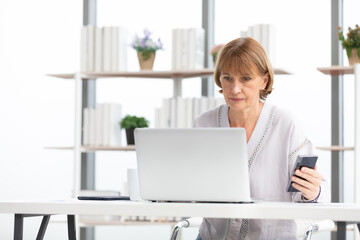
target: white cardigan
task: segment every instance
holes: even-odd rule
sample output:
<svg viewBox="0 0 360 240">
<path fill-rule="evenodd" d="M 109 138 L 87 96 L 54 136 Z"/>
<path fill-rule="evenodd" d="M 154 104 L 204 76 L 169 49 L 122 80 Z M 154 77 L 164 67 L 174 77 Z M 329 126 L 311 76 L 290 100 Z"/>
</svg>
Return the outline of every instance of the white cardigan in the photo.
<svg viewBox="0 0 360 240">
<path fill-rule="evenodd" d="M 301 198 L 301 193 L 288 193 L 286 190 L 294 163 L 298 155 L 313 154 L 313 146 L 310 141 L 306 138 L 295 118 L 290 113 L 265 102 L 255 128 L 247 144 L 248 150 L 251 198 L 269 201 L 278 201 L 283 202 L 300 201 L 305 202 Z M 265 220 L 231 219 L 204 219 L 200 229 L 200 235 L 203 240 L 211 240 L 230 239 L 234 240 L 243 239 L 296 239 L 296 225 L 294 221 L 290 220 Z M 217 108 L 211 110 L 200 115 L 194 122 L 194 127 L 230 127 L 228 116 L 228 106 L 224 104 Z M 323 181 L 319 197 L 317 202 L 329 202 L 330 197 L 328 187 L 326 181 Z"/>
</svg>

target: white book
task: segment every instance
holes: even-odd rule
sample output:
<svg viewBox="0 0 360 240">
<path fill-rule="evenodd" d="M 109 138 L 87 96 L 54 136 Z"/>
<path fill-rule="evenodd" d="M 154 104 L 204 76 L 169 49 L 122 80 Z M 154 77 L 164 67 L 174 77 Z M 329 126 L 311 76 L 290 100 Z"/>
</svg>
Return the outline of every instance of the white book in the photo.
<svg viewBox="0 0 360 240">
<path fill-rule="evenodd" d="M 128 30 L 124 27 L 119 27 L 119 39 L 118 46 L 119 44 L 118 53 L 118 62 L 117 71 L 127 71 L 128 67 L 128 60 L 127 62 L 128 57 L 128 53 L 129 35 Z"/>
<path fill-rule="evenodd" d="M 192 128 L 193 126 L 194 117 L 193 116 L 193 98 L 186 98 L 186 126 L 184 127 L 188 128 Z"/>
<path fill-rule="evenodd" d="M 196 31 L 198 31 L 194 28 L 190 28 L 189 30 L 188 28 L 188 69 L 196 69 L 196 60 L 197 48 L 196 50 L 197 44 Z"/>
<path fill-rule="evenodd" d="M 95 145 L 96 133 L 95 127 L 96 121 L 96 115 L 95 110 L 94 108 L 90 108 L 89 111 L 89 145 L 93 146 Z"/>
<path fill-rule="evenodd" d="M 89 123 L 89 115 L 90 109 L 88 108 L 84 108 L 83 111 L 83 129 L 82 127 L 83 133 L 83 137 L 82 144 L 85 145 L 89 145 L 89 128 L 90 130 Z"/>
<path fill-rule="evenodd" d="M 269 53 L 269 25 L 267 24 L 262 24 L 261 27 L 262 36 L 262 40 L 261 43 L 268 55 Z"/>
<path fill-rule="evenodd" d="M 96 27 L 95 30 L 95 70 L 96 72 L 100 72 L 102 71 L 103 53 L 103 33 L 102 28 Z"/>
<path fill-rule="evenodd" d="M 200 114 L 203 113 L 208 110 L 208 98 L 206 97 L 201 97 L 200 100 L 200 110 L 199 108 Z"/>
<path fill-rule="evenodd" d="M 240 37 L 243 38 L 247 37 L 248 36 L 247 31 L 240 31 Z"/>
<path fill-rule="evenodd" d="M 185 128 L 186 126 L 186 99 L 181 97 L 177 97 L 176 100 L 176 127 L 179 128 Z"/>
<path fill-rule="evenodd" d="M 95 62 L 95 58 L 94 60 L 95 52 L 95 46 L 94 42 L 95 38 L 95 28 L 96 27 L 88 25 L 90 26 L 87 26 L 87 35 L 86 33 L 87 41 L 87 67 L 86 67 L 88 72 L 89 70 L 90 72 L 94 71 L 95 67 L 94 68 Z"/>
<path fill-rule="evenodd" d="M 181 29 L 181 65 L 180 69 L 185 70 L 189 68 L 188 65 L 188 57 L 187 57 L 189 53 L 189 33 L 188 29 Z"/>
<path fill-rule="evenodd" d="M 262 43 L 262 35 L 261 30 L 262 32 L 261 25 L 259 24 L 255 24 L 253 27 L 253 38 L 259 42 L 261 45 Z"/>
<path fill-rule="evenodd" d="M 109 132 L 110 131 L 109 120 L 110 105 L 106 103 L 104 104 L 103 105 L 103 144 L 104 146 L 108 146 L 110 145 L 110 141 Z"/>
<path fill-rule="evenodd" d="M 109 145 L 112 146 L 120 146 L 121 144 L 121 129 L 119 123 L 121 121 L 122 117 L 122 105 L 113 103 L 114 104 L 109 104 Z"/>
<path fill-rule="evenodd" d="M 178 30 L 179 29 L 172 29 L 172 70 L 177 70 L 177 44 L 178 36 L 177 38 Z"/>
<path fill-rule="evenodd" d="M 176 45 L 175 46 L 175 59 L 176 57 L 175 66 L 175 70 L 180 70 L 182 66 L 181 60 L 182 58 L 182 35 L 181 29 L 176 29 L 175 34 Z"/>
<path fill-rule="evenodd" d="M 154 113 L 155 118 L 154 125 L 155 128 L 162 128 L 161 125 L 161 108 L 155 108 Z"/>
<path fill-rule="evenodd" d="M 166 98 L 162 100 L 161 117 L 161 128 L 169 128 L 170 126 L 170 103 L 171 99 L 167 98 Z"/>
<path fill-rule="evenodd" d="M 200 28 L 201 29 L 196 29 L 196 64 L 195 68 L 198 69 L 203 69 L 204 67 L 205 46 L 205 33 L 204 29 Z"/>
<path fill-rule="evenodd" d="M 169 124 L 170 128 L 176 128 L 177 124 L 176 123 L 176 116 L 177 118 L 176 113 L 177 113 L 176 108 L 176 98 L 171 98 L 170 101 L 170 119 Z"/>
<path fill-rule="evenodd" d="M 103 113 L 104 109 L 103 104 L 97 104 L 96 107 L 96 131 L 96 140 L 95 142 L 97 146 L 103 146 L 103 118 L 104 114 Z"/>
<path fill-rule="evenodd" d="M 115 26 L 114 26 L 112 27 L 111 28 L 111 52 L 110 50 L 111 56 L 111 67 L 110 71 L 113 72 L 114 72 L 118 71 L 119 59 L 119 27 Z"/>
<path fill-rule="evenodd" d="M 193 101 L 193 117 L 194 119 L 198 117 L 200 114 L 200 98 L 194 98 Z"/>
<path fill-rule="evenodd" d="M 271 24 L 267 27 L 269 27 L 268 48 L 268 55 L 270 60 L 272 64 L 272 66 L 276 66 L 277 62 L 276 53 L 276 27 L 273 25 Z"/>
<path fill-rule="evenodd" d="M 80 59 L 80 68 L 81 72 L 86 72 L 87 70 L 87 57 L 88 59 L 87 52 L 87 28 L 88 27 L 84 26 L 82 27 L 81 28 L 81 43 L 80 50 L 81 48 Z"/>
<path fill-rule="evenodd" d="M 111 37 L 112 30 L 111 32 L 111 27 L 103 27 L 103 71 L 106 72 L 110 72 L 111 70 L 111 42 L 112 36 Z"/>
<path fill-rule="evenodd" d="M 247 34 L 249 34 L 246 36 L 251 37 L 253 38 L 254 36 L 254 27 L 252 26 L 248 26 Z"/>
</svg>

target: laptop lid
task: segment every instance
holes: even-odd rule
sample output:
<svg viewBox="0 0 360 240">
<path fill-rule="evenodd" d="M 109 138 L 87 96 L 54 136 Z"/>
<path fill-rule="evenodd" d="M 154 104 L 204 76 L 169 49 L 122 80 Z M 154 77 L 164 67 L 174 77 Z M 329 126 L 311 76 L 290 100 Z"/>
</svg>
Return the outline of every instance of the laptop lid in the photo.
<svg viewBox="0 0 360 240">
<path fill-rule="evenodd" d="M 144 200 L 163 201 L 193 201 L 216 202 L 250 202 L 250 192 L 247 153 L 246 133 L 244 128 L 203 128 L 181 129 L 167 129 L 139 128 L 135 130 L 135 140 L 139 179 L 140 194 Z"/>
</svg>

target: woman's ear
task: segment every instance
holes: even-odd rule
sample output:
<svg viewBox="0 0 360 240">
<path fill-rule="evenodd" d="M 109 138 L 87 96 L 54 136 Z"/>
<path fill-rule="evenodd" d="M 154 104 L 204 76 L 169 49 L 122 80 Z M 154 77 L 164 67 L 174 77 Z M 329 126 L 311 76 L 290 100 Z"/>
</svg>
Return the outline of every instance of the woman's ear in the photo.
<svg viewBox="0 0 360 240">
<path fill-rule="evenodd" d="M 269 73 L 265 73 L 267 74 L 263 77 L 263 89 L 264 91 L 269 80 Z"/>
</svg>

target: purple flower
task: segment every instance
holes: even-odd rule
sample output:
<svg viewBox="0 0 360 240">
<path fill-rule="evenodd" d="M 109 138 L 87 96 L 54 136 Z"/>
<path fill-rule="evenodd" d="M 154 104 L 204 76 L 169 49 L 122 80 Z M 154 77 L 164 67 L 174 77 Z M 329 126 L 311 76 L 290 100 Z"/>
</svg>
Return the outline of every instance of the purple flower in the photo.
<svg viewBox="0 0 360 240">
<path fill-rule="evenodd" d="M 151 34 L 151 33 L 148 29 L 144 29 L 144 31 L 145 39 L 149 39 L 149 38 Z"/>
<path fill-rule="evenodd" d="M 163 47 L 163 45 L 160 39 L 161 38 L 158 39 L 156 44 L 158 49 L 162 49 Z"/>
<path fill-rule="evenodd" d="M 137 35 L 135 35 L 135 37 L 132 43 L 131 44 L 132 48 L 139 52 L 152 51 L 156 51 L 163 48 L 163 45 L 160 39 L 160 37 L 155 43 L 150 37 L 151 33 L 148 29 L 144 29 L 144 37 L 140 37 Z"/>
</svg>

